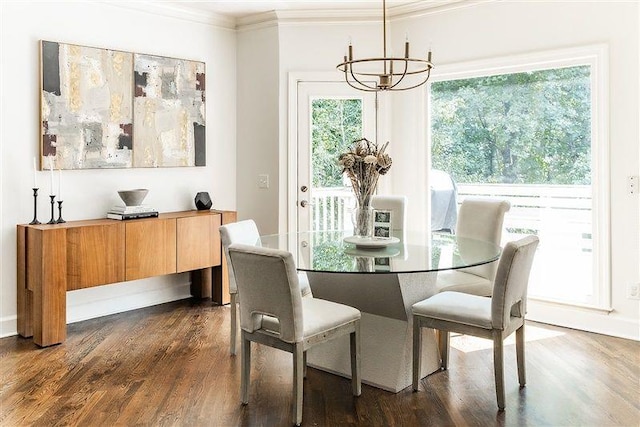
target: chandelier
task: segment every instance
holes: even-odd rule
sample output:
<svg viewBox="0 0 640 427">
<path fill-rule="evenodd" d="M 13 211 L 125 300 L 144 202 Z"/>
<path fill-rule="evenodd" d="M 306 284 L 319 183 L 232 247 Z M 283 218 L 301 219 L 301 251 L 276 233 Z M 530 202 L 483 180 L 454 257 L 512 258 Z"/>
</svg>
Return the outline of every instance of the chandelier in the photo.
<svg viewBox="0 0 640 427">
<path fill-rule="evenodd" d="M 409 57 L 409 40 L 405 40 L 404 57 L 387 57 L 386 28 L 386 0 L 383 0 L 383 57 L 354 59 L 351 41 L 348 47 L 348 56 L 344 56 L 343 62 L 337 65 L 337 69 L 344 73 L 346 83 L 358 90 L 371 92 L 386 91 L 400 91 L 412 89 L 421 86 L 428 81 L 433 65 L 431 61 L 431 50 L 429 50 L 426 59 L 413 58 Z"/>
</svg>

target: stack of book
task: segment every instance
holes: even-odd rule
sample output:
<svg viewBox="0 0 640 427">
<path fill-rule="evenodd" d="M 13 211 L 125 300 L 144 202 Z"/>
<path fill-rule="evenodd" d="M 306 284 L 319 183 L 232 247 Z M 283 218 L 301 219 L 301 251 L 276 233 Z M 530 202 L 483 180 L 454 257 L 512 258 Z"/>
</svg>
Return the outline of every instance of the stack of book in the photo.
<svg viewBox="0 0 640 427">
<path fill-rule="evenodd" d="M 143 205 L 135 206 L 123 206 L 117 205 L 113 206 L 107 214 L 107 218 L 112 219 L 122 220 L 153 217 L 158 217 L 158 212 L 154 208 L 147 206 Z"/>
</svg>

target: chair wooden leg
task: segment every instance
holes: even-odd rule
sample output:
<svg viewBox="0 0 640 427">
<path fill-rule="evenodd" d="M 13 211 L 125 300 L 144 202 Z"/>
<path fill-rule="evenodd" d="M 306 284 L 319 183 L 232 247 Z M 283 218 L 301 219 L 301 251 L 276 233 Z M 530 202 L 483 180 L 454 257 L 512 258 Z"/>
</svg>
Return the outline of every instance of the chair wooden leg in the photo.
<svg viewBox="0 0 640 427">
<path fill-rule="evenodd" d="M 232 293 L 231 296 L 230 306 L 231 314 L 230 337 L 230 355 L 236 355 L 236 348 L 237 326 L 237 312 L 236 293 Z"/>
<path fill-rule="evenodd" d="M 449 356 L 450 342 L 450 335 L 449 331 L 439 330 L 438 342 L 441 359 L 441 367 L 444 371 L 448 369 Z"/>
<path fill-rule="evenodd" d="M 303 347 L 302 343 L 295 343 L 293 350 L 293 369 L 294 403 L 294 416 L 295 424 L 299 426 L 302 421 L 303 397 Z"/>
<path fill-rule="evenodd" d="M 356 327 L 356 331 L 350 334 L 350 345 L 351 363 L 352 385 L 352 392 L 354 396 L 361 396 L 361 371 L 360 348 L 360 338 L 359 323 Z"/>
<path fill-rule="evenodd" d="M 303 376 L 306 380 L 307 374 L 307 351 L 304 351 L 303 354 Z"/>
<path fill-rule="evenodd" d="M 494 369 L 496 393 L 498 407 L 501 411 L 505 409 L 505 400 L 504 377 L 503 347 L 503 339 L 501 331 L 494 330 L 493 335 L 494 359 Z"/>
<path fill-rule="evenodd" d="M 421 368 L 421 360 L 422 338 L 420 321 L 418 317 L 413 316 L 413 367 L 412 371 L 413 385 L 413 391 L 418 391 L 418 387 L 420 378 Z"/>
<path fill-rule="evenodd" d="M 517 359 L 518 377 L 520 386 L 524 387 L 526 383 L 525 357 L 525 346 L 524 323 L 521 327 L 516 330 L 516 353 Z"/>
<path fill-rule="evenodd" d="M 248 404 L 248 389 L 250 380 L 251 360 L 251 341 L 245 338 L 245 333 L 243 330 L 241 333 L 241 400 L 243 404 Z"/>
</svg>

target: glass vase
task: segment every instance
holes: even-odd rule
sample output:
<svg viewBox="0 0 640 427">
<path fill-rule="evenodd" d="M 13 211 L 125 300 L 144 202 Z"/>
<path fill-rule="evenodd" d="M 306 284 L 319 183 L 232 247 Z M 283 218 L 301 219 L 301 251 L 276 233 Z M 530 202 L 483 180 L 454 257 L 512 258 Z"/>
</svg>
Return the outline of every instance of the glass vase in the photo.
<svg viewBox="0 0 640 427">
<path fill-rule="evenodd" d="M 353 216 L 354 236 L 365 237 L 372 237 L 373 233 L 373 213 L 374 209 L 370 205 L 366 204 L 361 206 L 359 205 L 354 209 Z"/>
</svg>

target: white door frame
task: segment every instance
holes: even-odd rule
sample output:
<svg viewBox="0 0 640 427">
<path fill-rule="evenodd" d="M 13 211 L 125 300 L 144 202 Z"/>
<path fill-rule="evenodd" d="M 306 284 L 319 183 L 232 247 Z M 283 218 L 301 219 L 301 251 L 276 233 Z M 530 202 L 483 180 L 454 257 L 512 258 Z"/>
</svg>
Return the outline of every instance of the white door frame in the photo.
<svg viewBox="0 0 640 427">
<path fill-rule="evenodd" d="M 287 230 L 288 234 L 297 232 L 297 206 L 295 202 L 298 198 L 297 177 L 298 147 L 298 110 L 297 106 L 298 98 L 298 84 L 302 82 L 315 83 L 327 82 L 331 83 L 344 82 L 342 75 L 336 72 L 290 72 L 288 76 L 288 141 L 287 146 L 288 150 L 287 161 L 287 194 L 286 198 Z M 379 111 L 383 107 L 379 103 L 378 107 Z M 376 129 L 376 134 L 380 133 L 380 129 Z"/>
</svg>

